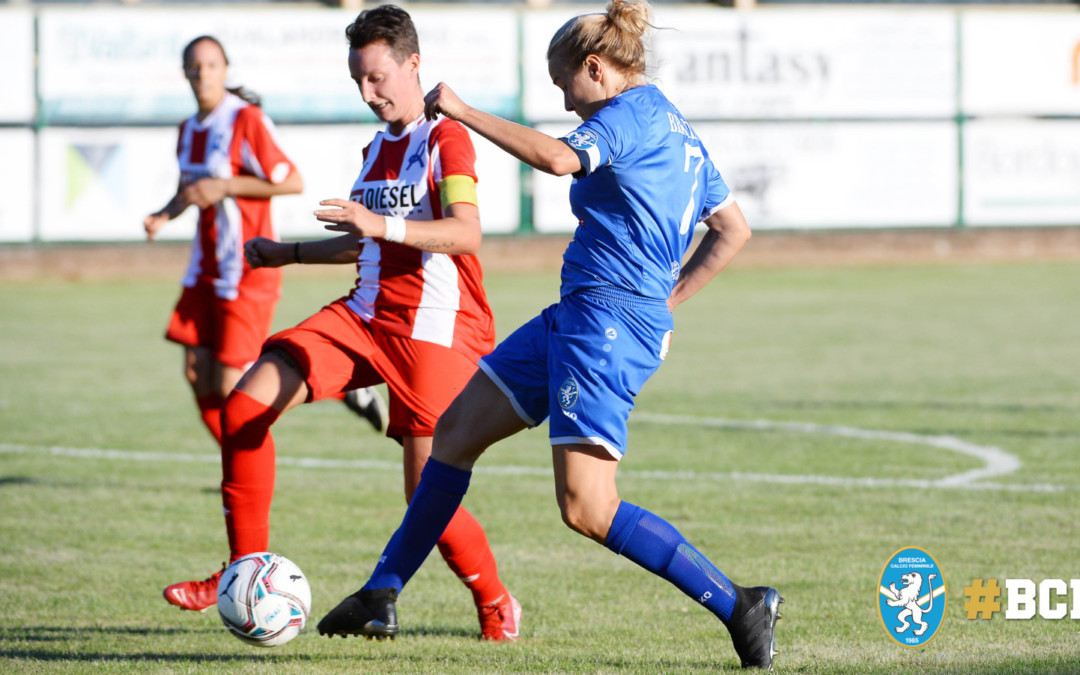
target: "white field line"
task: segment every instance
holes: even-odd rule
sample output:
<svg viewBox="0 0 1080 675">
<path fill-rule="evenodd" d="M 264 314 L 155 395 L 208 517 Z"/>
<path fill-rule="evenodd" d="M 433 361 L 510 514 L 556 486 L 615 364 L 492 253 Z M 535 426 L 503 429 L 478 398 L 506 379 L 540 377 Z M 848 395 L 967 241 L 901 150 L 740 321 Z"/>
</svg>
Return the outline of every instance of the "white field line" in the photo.
<svg viewBox="0 0 1080 675">
<path fill-rule="evenodd" d="M 960 453 L 982 460 L 985 467 L 931 481 L 900 481 L 898 485 L 925 487 L 978 487 L 970 484 L 975 481 L 1015 473 L 1022 465 L 1017 457 L 996 447 L 976 445 L 951 436 L 932 436 L 903 432 L 864 429 L 837 425 L 822 425 L 799 422 L 780 422 L 764 420 L 746 421 L 644 413 L 636 413 L 633 420 L 644 422 L 673 425 L 687 425 L 731 429 L 780 431 L 811 434 L 819 434 L 871 440 L 880 440 L 928 446 Z M 830 477 L 807 477 L 822 480 L 829 481 Z"/>
<path fill-rule="evenodd" d="M 922 445 L 960 453 L 983 460 L 984 467 L 937 479 L 912 479 L 734 472 L 710 472 L 619 469 L 620 477 L 651 480 L 737 481 L 782 484 L 809 484 L 852 487 L 910 487 L 926 489 L 958 489 L 1025 492 L 1063 492 L 1076 490 L 1073 486 L 1046 484 L 1013 484 L 983 481 L 987 477 L 998 477 L 1015 472 L 1022 465 L 1018 458 L 996 447 L 976 445 L 951 436 L 931 436 L 908 433 L 796 422 L 746 421 L 644 413 L 635 413 L 634 421 L 656 424 L 700 426 L 718 428 L 809 433 Z M 33 454 L 85 459 L 99 459 L 141 462 L 174 462 L 219 463 L 220 454 L 191 454 L 0 443 L 0 454 Z M 344 469 L 399 472 L 400 463 L 371 460 L 337 460 L 277 455 L 277 465 L 309 469 Z M 551 468 L 512 466 L 475 467 L 478 474 L 551 476 Z"/>
</svg>

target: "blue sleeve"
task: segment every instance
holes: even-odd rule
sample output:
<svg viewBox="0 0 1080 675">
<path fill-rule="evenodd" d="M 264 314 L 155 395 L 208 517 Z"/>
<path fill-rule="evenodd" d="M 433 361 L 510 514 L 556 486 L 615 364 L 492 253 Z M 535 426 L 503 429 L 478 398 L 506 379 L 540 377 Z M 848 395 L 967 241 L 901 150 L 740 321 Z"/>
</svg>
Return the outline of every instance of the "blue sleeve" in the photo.
<svg viewBox="0 0 1080 675">
<path fill-rule="evenodd" d="M 711 160 L 707 158 L 705 168 L 707 193 L 698 222 L 703 221 L 715 212 L 727 206 L 735 200 L 731 191 Z"/>
<path fill-rule="evenodd" d="M 628 106 L 613 102 L 599 111 L 576 129 L 561 139 L 578 155 L 582 169 L 573 176 L 579 178 L 589 175 L 598 169 L 620 159 L 624 148 L 633 146 L 622 141 L 624 136 L 633 134 L 626 129 L 627 120 L 632 123 L 634 119 Z"/>
</svg>

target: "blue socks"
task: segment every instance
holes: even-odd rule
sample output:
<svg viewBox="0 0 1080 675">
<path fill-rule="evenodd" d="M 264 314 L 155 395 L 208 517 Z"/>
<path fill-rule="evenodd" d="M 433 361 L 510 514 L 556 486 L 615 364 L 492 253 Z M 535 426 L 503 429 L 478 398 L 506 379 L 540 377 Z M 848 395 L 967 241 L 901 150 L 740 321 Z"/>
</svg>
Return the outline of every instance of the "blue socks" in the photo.
<svg viewBox="0 0 1080 675">
<path fill-rule="evenodd" d="M 460 505 L 469 485 L 471 471 L 462 470 L 429 458 L 422 472 L 421 479 L 407 510 L 401 525 L 389 541 L 371 577 L 361 590 L 371 590 L 381 588 L 395 588 L 399 593 L 419 568 L 436 544 Z"/>
<path fill-rule="evenodd" d="M 731 617 L 736 601 L 735 589 L 727 577 L 699 552 L 668 522 L 644 509 L 624 501 L 620 504 L 604 544 L 612 551 L 629 559 L 649 571 L 667 580 L 708 609 L 726 623 Z"/>
<path fill-rule="evenodd" d="M 669 523 L 646 510 L 624 501 L 618 508 L 605 544 L 609 549 L 670 582 L 704 606 L 725 622 L 731 617 L 736 601 L 735 587 L 712 563 L 701 554 Z M 395 588 L 399 594 L 432 550 L 455 513 L 468 489 L 471 473 L 429 458 L 402 523 L 387 545 L 371 577 L 362 589 Z"/>
</svg>

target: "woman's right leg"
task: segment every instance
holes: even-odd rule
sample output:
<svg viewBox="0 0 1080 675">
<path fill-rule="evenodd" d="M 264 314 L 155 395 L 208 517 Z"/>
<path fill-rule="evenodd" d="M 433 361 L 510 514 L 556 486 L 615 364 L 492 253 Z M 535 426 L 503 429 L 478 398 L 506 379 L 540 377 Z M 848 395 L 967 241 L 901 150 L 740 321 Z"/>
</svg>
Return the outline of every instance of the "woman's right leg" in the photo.
<svg viewBox="0 0 1080 675">
<path fill-rule="evenodd" d="M 402 523 L 387 545 L 371 577 L 361 590 L 345 599 L 319 623 L 319 633 L 325 635 L 366 635 L 381 638 L 396 635 L 399 631 L 394 604 L 398 595 L 433 549 L 460 505 L 467 490 L 473 464 L 490 445 L 527 427 L 507 397 L 483 371 L 477 371 L 463 390 L 440 418 L 435 430 L 432 453 L 423 470 L 420 482 L 411 500 Z"/>
<path fill-rule="evenodd" d="M 226 400 L 222 414 L 222 496 L 230 549 L 230 562 L 250 553 L 267 550 L 269 542 L 269 515 L 275 480 L 275 448 L 270 429 L 281 413 L 307 400 L 309 391 L 303 376 L 292 357 L 282 350 L 270 350 L 263 354 L 241 379 Z"/>
<path fill-rule="evenodd" d="M 230 561 L 247 554 L 266 550 L 268 544 L 269 514 L 274 485 L 275 451 L 269 429 L 280 413 L 306 400 L 308 388 L 302 376 L 289 356 L 280 351 L 270 351 L 263 355 L 247 372 L 226 400 L 222 410 L 222 464 L 223 470 L 222 493 L 230 550 Z M 204 611 L 215 604 L 217 582 L 221 575 L 220 570 L 204 580 L 187 581 L 171 585 L 162 593 L 168 602 L 185 610 Z"/>
<path fill-rule="evenodd" d="M 426 464 L 401 526 L 394 536 L 365 588 L 393 587 L 400 591 L 434 547 L 460 504 L 467 489 L 473 464 L 490 445 L 527 427 L 514 410 L 506 396 L 483 371 L 477 371 L 463 390 L 440 418 L 436 426 L 431 456 Z"/>
</svg>

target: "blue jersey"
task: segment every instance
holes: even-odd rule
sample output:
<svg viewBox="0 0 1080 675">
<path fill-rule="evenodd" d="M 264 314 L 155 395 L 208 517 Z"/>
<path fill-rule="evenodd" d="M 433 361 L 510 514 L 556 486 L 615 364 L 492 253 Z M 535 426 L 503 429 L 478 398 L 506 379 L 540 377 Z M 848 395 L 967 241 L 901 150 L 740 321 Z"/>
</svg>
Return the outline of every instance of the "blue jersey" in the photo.
<svg viewBox="0 0 1080 675">
<path fill-rule="evenodd" d="M 562 140 L 578 155 L 582 166 L 570 189 L 571 208 L 580 223 L 564 256 L 561 293 L 563 297 L 583 288 L 612 286 L 652 299 L 667 300 L 680 273 L 682 261 L 692 240 L 696 224 L 732 201 L 730 192 L 695 132 L 671 102 L 653 84 L 626 90 Z"/>
</svg>

